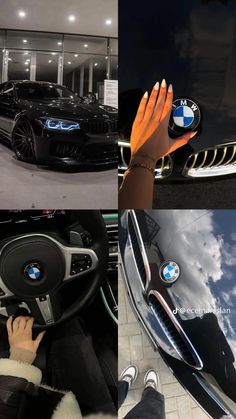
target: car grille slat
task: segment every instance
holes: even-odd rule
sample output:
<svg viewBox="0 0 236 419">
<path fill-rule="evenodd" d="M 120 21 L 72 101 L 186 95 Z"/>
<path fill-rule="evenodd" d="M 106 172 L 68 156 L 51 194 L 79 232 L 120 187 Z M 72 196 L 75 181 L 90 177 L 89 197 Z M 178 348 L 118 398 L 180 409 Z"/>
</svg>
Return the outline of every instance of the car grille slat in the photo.
<svg viewBox="0 0 236 419">
<path fill-rule="evenodd" d="M 123 177 L 126 170 L 127 170 L 130 160 L 131 153 L 130 152 L 130 143 L 125 141 L 120 141 L 118 142 L 119 148 L 119 159 L 118 176 Z M 169 176 L 171 174 L 173 165 L 171 156 L 169 155 L 168 155 L 158 160 L 155 171 L 155 179 L 162 179 Z"/>
<path fill-rule="evenodd" d="M 209 148 L 190 155 L 184 167 L 183 171 L 183 175 L 187 177 L 199 177 L 216 176 L 229 174 L 236 173 L 236 144 L 228 144 L 225 145 Z"/>
<path fill-rule="evenodd" d="M 87 133 L 97 135 L 105 134 L 111 132 L 117 132 L 118 128 L 117 126 L 118 124 L 117 120 L 111 120 L 106 121 L 103 119 L 97 119 L 93 118 L 95 119 L 84 120 L 86 121 L 81 121 L 80 126 L 81 124 L 81 129 Z"/>
<path fill-rule="evenodd" d="M 148 296 L 148 302 L 152 309 L 154 314 L 170 343 L 182 360 L 192 367 L 198 369 L 202 369 L 203 364 L 198 354 L 172 312 L 171 311 L 164 299 L 159 292 L 155 291 L 151 291 Z"/>
</svg>

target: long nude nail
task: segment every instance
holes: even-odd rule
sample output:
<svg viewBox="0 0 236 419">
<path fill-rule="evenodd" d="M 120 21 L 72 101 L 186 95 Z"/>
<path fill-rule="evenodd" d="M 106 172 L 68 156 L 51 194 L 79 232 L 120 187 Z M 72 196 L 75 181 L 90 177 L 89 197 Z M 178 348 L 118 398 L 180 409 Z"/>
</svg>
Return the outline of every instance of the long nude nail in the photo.
<svg viewBox="0 0 236 419">
<path fill-rule="evenodd" d="M 159 88 L 159 82 L 156 82 L 155 86 L 154 84 L 154 90 L 158 90 Z"/>
<path fill-rule="evenodd" d="M 148 92 L 146 91 L 143 96 L 144 98 L 148 98 Z"/>
<path fill-rule="evenodd" d="M 166 86 L 166 81 L 167 80 L 163 79 L 161 85 L 164 89 Z"/>
<path fill-rule="evenodd" d="M 173 87 L 171 83 L 168 88 L 168 92 L 170 93 L 173 92 Z"/>
</svg>

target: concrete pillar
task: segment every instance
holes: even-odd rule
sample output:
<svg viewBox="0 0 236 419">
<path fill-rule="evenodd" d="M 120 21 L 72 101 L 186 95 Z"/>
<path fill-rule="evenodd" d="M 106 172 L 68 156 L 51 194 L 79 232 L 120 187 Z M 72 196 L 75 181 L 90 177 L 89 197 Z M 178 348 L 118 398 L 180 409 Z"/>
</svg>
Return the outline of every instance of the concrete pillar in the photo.
<svg viewBox="0 0 236 419">
<path fill-rule="evenodd" d="M 62 55 L 60 55 L 58 59 L 58 68 L 57 83 L 61 85 L 63 84 L 63 70 L 64 60 L 64 56 Z"/>
<path fill-rule="evenodd" d="M 88 91 L 91 92 L 93 91 L 93 75 L 94 63 L 94 59 L 92 58 L 90 59 L 89 68 L 89 84 Z"/>
<path fill-rule="evenodd" d="M 31 52 L 30 69 L 30 79 L 31 81 L 35 81 L 36 79 L 36 52 Z"/>
<path fill-rule="evenodd" d="M 80 70 L 80 84 L 79 95 L 82 96 L 83 96 L 84 92 L 84 65 L 81 65 Z"/>
<path fill-rule="evenodd" d="M 2 82 L 4 82 L 8 80 L 8 64 L 9 52 L 8 50 L 4 50 L 3 55 L 3 59 L 2 76 Z"/>
</svg>

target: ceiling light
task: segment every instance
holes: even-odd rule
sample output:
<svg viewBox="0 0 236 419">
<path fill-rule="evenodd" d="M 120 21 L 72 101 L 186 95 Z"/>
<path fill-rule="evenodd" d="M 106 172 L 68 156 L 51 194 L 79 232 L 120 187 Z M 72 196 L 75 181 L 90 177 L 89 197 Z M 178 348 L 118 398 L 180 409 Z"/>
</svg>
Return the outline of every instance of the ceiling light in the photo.
<svg viewBox="0 0 236 419">
<path fill-rule="evenodd" d="M 24 16 L 25 18 L 26 14 L 23 10 L 22 10 L 18 11 L 18 13 L 19 17 L 23 18 Z"/>
<path fill-rule="evenodd" d="M 88 46 L 88 44 L 84 44 L 84 47 L 87 48 Z"/>
<path fill-rule="evenodd" d="M 71 61 L 68 61 L 68 64 L 71 65 Z"/>
<path fill-rule="evenodd" d="M 75 21 L 75 16 L 73 15 L 69 15 L 68 18 L 68 20 L 72 22 L 73 21 Z"/>
<path fill-rule="evenodd" d="M 108 56 L 106 56 L 105 59 L 108 60 Z"/>
<path fill-rule="evenodd" d="M 98 65 L 97 61 L 95 64 L 94 62 L 94 66 L 98 66 Z"/>
<path fill-rule="evenodd" d="M 8 61 L 12 61 L 12 58 L 8 58 Z"/>
<path fill-rule="evenodd" d="M 29 72 L 29 71 L 28 67 L 25 71 L 28 72 Z"/>
<path fill-rule="evenodd" d="M 111 25 L 112 21 L 111 19 L 107 19 L 106 22 L 107 25 Z"/>
<path fill-rule="evenodd" d="M 52 63 L 52 60 L 49 60 L 48 63 Z"/>
<path fill-rule="evenodd" d="M 27 61 L 26 60 L 24 64 L 26 65 L 29 65 L 29 62 Z"/>
<path fill-rule="evenodd" d="M 55 56 L 57 54 L 54 52 L 52 52 L 52 55 Z"/>
<path fill-rule="evenodd" d="M 30 62 L 30 59 L 27 59 L 26 62 Z"/>
<path fill-rule="evenodd" d="M 28 55 L 29 53 L 27 50 L 24 54 L 24 55 Z"/>
<path fill-rule="evenodd" d="M 24 40 L 21 42 L 26 43 L 28 42 L 27 39 L 22 39 Z"/>
<path fill-rule="evenodd" d="M 78 54 L 74 54 L 74 57 L 78 57 Z"/>
<path fill-rule="evenodd" d="M 56 43 L 58 44 L 57 45 L 61 46 L 62 44 L 62 42 L 60 41 Z"/>
</svg>

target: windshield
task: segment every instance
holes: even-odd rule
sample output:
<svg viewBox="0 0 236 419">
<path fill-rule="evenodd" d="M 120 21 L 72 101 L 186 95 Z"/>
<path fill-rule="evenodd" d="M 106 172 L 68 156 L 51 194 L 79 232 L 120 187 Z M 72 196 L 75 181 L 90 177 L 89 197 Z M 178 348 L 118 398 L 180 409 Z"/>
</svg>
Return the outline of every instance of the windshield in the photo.
<svg viewBox="0 0 236 419">
<path fill-rule="evenodd" d="M 48 84 L 25 83 L 25 84 L 21 83 L 16 86 L 16 90 L 17 92 L 18 98 L 27 100 L 31 100 L 64 99 L 77 99 L 77 96 L 71 91 L 62 86 L 58 85 Z"/>
</svg>

